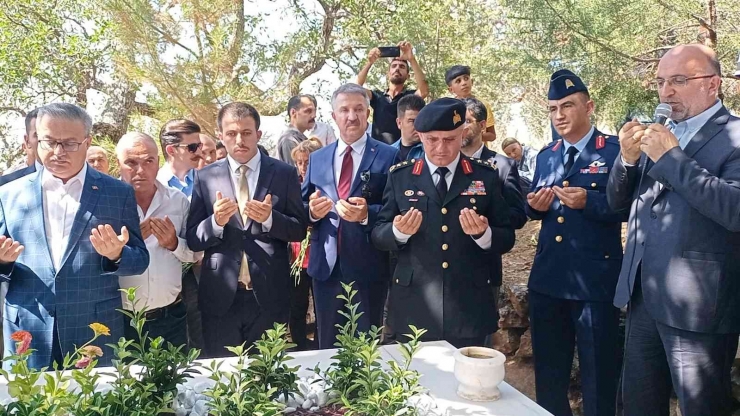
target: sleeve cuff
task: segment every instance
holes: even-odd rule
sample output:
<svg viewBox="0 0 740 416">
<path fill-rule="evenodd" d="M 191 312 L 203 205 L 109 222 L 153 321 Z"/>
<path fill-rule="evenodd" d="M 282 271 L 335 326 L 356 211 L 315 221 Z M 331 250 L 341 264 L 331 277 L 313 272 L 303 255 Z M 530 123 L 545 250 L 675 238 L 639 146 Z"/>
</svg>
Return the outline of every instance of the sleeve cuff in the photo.
<svg viewBox="0 0 740 416">
<path fill-rule="evenodd" d="M 217 224 L 215 219 L 215 215 L 212 215 L 211 218 L 213 232 L 215 236 L 215 237 L 219 238 L 219 239 L 223 237 L 224 227 L 221 226 Z"/>
<path fill-rule="evenodd" d="M 393 225 L 392 228 L 393 233 L 396 241 L 399 245 L 405 245 L 410 238 L 412 236 L 401 232 L 397 229 L 395 225 Z"/>
<path fill-rule="evenodd" d="M 489 250 L 492 244 L 492 231 L 490 227 L 491 226 L 489 226 L 484 233 L 480 238 L 474 240 L 478 246 L 484 250 Z"/>
<path fill-rule="evenodd" d="M 364 220 L 360 222 L 360 225 L 365 226 L 367 226 L 369 222 L 369 214 Z"/>
<path fill-rule="evenodd" d="M 620 153 L 620 157 L 622 164 L 626 167 L 631 167 L 636 166 L 636 164 L 632 164 L 627 162 L 626 161 L 622 155 Z"/>
<path fill-rule="evenodd" d="M 273 224 L 273 216 L 272 211 L 266 221 L 262 223 L 262 228 L 264 233 L 270 232 L 271 229 Z"/>
</svg>

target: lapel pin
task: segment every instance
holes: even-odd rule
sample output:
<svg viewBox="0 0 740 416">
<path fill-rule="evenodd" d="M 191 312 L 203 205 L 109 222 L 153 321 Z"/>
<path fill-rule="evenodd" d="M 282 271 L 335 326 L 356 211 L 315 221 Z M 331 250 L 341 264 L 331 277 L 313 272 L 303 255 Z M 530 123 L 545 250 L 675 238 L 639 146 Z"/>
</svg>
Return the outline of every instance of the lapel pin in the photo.
<svg viewBox="0 0 740 416">
<path fill-rule="evenodd" d="M 375 148 L 371 148 L 371 152 L 375 152 Z"/>
<path fill-rule="evenodd" d="M 414 195 L 414 192 L 411 190 L 406 190 L 404 193 L 405 196 L 409 197 Z"/>
<path fill-rule="evenodd" d="M 418 192 L 417 190 L 417 195 L 420 196 L 425 196 L 425 193 L 423 191 L 419 190 Z"/>
<path fill-rule="evenodd" d="M 475 198 L 471 198 L 470 201 L 470 203 L 474 204 L 476 203 L 476 199 Z"/>
<path fill-rule="evenodd" d="M 98 186 L 94 185 L 93 184 L 91 188 L 94 190 L 98 190 Z"/>
</svg>

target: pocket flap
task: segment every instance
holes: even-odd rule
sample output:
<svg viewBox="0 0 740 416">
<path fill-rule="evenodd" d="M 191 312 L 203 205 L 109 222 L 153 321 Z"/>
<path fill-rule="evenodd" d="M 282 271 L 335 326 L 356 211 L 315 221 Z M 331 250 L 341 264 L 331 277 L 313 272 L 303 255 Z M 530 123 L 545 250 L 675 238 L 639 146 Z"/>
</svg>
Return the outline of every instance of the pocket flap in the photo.
<svg viewBox="0 0 740 416">
<path fill-rule="evenodd" d="M 409 268 L 401 268 L 397 267 L 394 274 L 394 283 L 398 285 L 406 287 L 410 286 L 412 280 L 413 272 L 413 268 L 407 267 Z"/>
</svg>

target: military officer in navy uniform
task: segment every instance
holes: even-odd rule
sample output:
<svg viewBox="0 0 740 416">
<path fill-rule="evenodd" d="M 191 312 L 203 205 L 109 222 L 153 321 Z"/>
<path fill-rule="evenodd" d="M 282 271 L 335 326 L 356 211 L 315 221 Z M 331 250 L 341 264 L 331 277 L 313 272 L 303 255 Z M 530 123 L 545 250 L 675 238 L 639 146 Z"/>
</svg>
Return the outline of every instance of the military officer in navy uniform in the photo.
<svg viewBox="0 0 740 416">
<path fill-rule="evenodd" d="M 614 415 L 619 371 L 618 319 L 620 311 L 612 305 L 622 257 L 621 222 L 627 219 L 609 209 L 605 192 L 610 170 L 619 152 L 619 145 L 616 138 L 602 134 L 591 125 L 590 118 L 594 110 L 594 104 L 583 81 L 569 70 L 559 70 L 551 76 L 548 98 L 550 119 L 560 138 L 548 145 L 538 154 L 536 168 L 526 207 L 529 218 L 542 221 L 537 248 L 528 284 L 537 402 L 556 416 L 572 415 L 567 395 L 574 350 L 577 345 L 582 382 L 585 416 Z"/>
<path fill-rule="evenodd" d="M 495 271 L 490 265 L 490 256 L 499 256 L 512 248 L 515 236 L 509 217 L 509 208 L 502 196 L 497 169 L 488 162 L 464 156 L 460 150 L 466 131 L 465 118 L 466 108 L 462 100 L 443 98 L 432 102 L 419 112 L 415 124 L 425 150 L 425 157 L 393 165 L 384 193 L 383 206 L 371 235 L 372 241 L 378 249 L 398 252 L 398 264 L 395 270 L 390 291 L 388 319 L 391 328 L 401 334 L 408 333 L 409 324 L 428 330 L 424 340 L 446 340 L 457 347 L 482 345 L 486 335 L 495 331 L 497 314 L 493 291 Z"/>
</svg>

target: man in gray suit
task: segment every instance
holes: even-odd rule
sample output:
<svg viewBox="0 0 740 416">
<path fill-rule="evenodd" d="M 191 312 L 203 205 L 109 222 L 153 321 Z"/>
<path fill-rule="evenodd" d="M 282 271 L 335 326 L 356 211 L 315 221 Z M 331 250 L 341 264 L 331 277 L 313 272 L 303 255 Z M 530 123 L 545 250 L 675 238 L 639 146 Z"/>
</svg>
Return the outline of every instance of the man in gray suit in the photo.
<svg viewBox="0 0 740 416">
<path fill-rule="evenodd" d="M 618 308 L 629 304 L 622 388 L 625 416 L 644 415 L 668 415 L 671 388 L 675 389 L 683 416 L 706 415 L 730 415 L 730 366 L 736 350 L 740 325 L 740 119 L 731 115 L 718 98 L 721 82 L 720 66 L 714 51 L 701 45 L 683 45 L 672 49 L 661 59 L 653 85 L 663 102 L 672 106 L 669 127 L 657 124 L 646 126 L 634 121 L 626 124 L 619 133 L 621 152 L 612 170 L 607 189 L 609 203 L 614 210 L 625 212 L 631 210 L 626 250 L 614 302 Z"/>
</svg>

